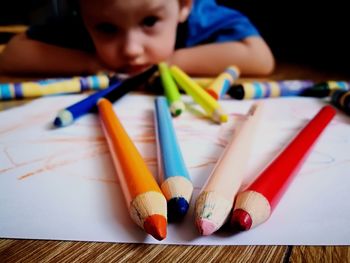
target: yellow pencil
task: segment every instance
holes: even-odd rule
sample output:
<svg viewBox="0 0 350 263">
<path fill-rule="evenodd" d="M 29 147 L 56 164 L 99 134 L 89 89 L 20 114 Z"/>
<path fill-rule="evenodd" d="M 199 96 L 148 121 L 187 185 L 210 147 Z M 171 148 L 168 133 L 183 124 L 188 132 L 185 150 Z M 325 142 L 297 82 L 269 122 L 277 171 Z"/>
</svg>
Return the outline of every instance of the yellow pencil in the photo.
<svg viewBox="0 0 350 263">
<path fill-rule="evenodd" d="M 195 82 L 200 86 L 205 89 L 206 88 L 210 85 L 212 84 L 215 79 L 216 78 L 206 77 L 194 77 L 196 78 L 192 78 L 194 82 Z"/>
<path fill-rule="evenodd" d="M 185 73 L 181 69 L 176 66 L 171 66 L 170 69 L 171 73 L 176 81 L 185 91 L 188 94 L 201 106 L 214 121 L 218 123 L 227 122 L 228 119 L 228 115 L 224 113 L 219 103 L 205 91 L 196 83 Z"/>
</svg>

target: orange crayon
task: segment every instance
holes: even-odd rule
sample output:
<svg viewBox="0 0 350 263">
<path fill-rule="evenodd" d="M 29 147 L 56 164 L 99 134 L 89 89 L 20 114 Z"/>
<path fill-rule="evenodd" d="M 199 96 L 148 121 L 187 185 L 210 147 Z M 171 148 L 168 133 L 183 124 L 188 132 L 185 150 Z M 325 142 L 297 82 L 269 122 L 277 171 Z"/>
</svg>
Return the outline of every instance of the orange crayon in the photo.
<svg viewBox="0 0 350 263">
<path fill-rule="evenodd" d="M 166 237 L 167 227 L 167 205 L 166 200 L 152 174 L 149 170 L 145 162 L 123 127 L 115 113 L 112 105 L 107 99 L 101 98 L 97 104 L 100 118 L 104 132 L 118 177 L 129 211 L 131 217 L 135 223 L 156 239 L 161 240 Z"/>
</svg>

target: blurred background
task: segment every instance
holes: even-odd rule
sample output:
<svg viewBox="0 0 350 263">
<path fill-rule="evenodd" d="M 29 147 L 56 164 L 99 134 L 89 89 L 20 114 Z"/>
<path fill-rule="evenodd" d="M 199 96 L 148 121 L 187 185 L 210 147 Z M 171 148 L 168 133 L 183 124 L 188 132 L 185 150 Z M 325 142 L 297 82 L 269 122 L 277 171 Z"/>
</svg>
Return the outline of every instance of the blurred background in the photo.
<svg viewBox="0 0 350 263">
<path fill-rule="evenodd" d="M 267 0 L 263 1 L 253 0 L 218 0 L 221 4 L 233 7 L 246 14 L 257 27 L 262 35 L 269 44 L 273 52 L 278 59 L 283 61 L 309 64 L 315 67 L 323 69 L 342 71 L 350 74 L 350 42 L 349 38 L 350 28 L 350 23 L 349 10 L 345 1 L 309 1 L 305 0 L 281 1 L 271 1 Z"/>
<path fill-rule="evenodd" d="M 350 42 L 349 38 L 350 28 L 350 21 L 345 1 L 332 0 L 331 2 L 298 0 L 290 1 L 285 1 L 233 0 L 217 0 L 218 3 L 224 5 L 235 8 L 248 16 L 258 29 L 270 46 L 278 61 L 307 64 L 317 68 L 335 71 L 340 71 L 350 75 Z M 59 7 L 52 5 L 52 0 L 16 0 L 6 1 L 2 0 L 0 4 L 0 25 L 26 24 L 41 22 L 50 12 Z M 12 34 L 8 33 L 0 33 L 0 44 L 8 41 Z"/>
</svg>

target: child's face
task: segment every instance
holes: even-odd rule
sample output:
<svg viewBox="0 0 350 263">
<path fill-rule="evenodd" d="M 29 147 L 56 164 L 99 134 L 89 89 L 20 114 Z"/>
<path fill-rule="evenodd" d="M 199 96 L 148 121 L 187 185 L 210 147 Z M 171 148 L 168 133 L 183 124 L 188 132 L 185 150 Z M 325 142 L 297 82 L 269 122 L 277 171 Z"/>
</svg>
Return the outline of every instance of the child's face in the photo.
<svg viewBox="0 0 350 263">
<path fill-rule="evenodd" d="M 118 72 L 130 74 L 135 74 L 145 70 L 153 64 L 166 60 L 173 53 L 176 37 L 176 31 L 178 22 L 186 20 L 190 7 L 190 1 L 183 1 L 187 3 L 181 6 L 178 0 L 80 0 L 80 7 L 83 19 L 95 45 L 97 54 L 102 61 L 110 68 Z"/>
</svg>

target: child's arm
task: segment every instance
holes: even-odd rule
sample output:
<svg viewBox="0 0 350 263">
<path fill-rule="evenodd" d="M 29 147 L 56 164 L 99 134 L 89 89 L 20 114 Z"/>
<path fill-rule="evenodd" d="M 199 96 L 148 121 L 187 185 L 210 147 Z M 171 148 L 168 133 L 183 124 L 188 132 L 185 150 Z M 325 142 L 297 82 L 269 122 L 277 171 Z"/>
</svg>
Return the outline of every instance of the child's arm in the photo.
<svg viewBox="0 0 350 263">
<path fill-rule="evenodd" d="M 12 38 L 6 46 L 6 47 L 0 55 L 0 73 L 7 74 L 30 74 L 53 75 L 59 75 L 68 74 L 66 75 L 92 74 L 103 69 L 103 67 L 95 56 L 78 50 L 59 47 L 30 39 L 23 33 Z"/>
<path fill-rule="evenodd" d="M 274 58 L 269 47 L 261 37 L 249 37 L 241 41 L 206 44 L 189 48 L 177 49 L 169 61 L 170 64 L 175 64 L 182 68 L 187 73 L 191 75 L 214 76 L 224 71 L 229 65 L 235 65 L 239 67 L 242 75 L 269 75 L 274 69 Z"/>
</svg>

